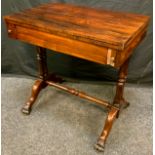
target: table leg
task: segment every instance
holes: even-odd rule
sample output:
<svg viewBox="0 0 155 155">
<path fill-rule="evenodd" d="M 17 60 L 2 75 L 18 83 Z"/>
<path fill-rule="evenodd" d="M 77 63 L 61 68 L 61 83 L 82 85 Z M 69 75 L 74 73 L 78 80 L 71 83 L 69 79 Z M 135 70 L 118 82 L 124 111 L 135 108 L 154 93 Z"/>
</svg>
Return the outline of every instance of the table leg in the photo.
<svg viewBox="0 0 155 155">
<path fill-rule="evenodd" d="M 130 104 L 123 98 L 124 86 L 126 81 L 128 65 L 129 60 L 128 60 L 120 67 L 118 76 L 118 80 L 116 88 L 116 93 L 113 103 L 115 106 L 119 108 L 119 110 L 113 107 L 111 109 L 108 114 L 107 119 L 106 119 L 104 128 L 100 136 L 96 145 L 95 146 L 96 149 L 100 151 L 104 151 L 105 143 L 110 132 L 114 121 L 116 117 L 117 118 L 118 118 L 119 112 L 122 107 L 126 107 Z"/>
<path fill-rule="evenodd" d="M 114 121 L 117 116 L 117 115 L 119 111 L 119 110 L 115 108 L 111 108 L 111 110 L 109 112 L 105 122 L 104 128 L 98 140 L 96 146 L 95 144 L 95 149 L 97 149 L 99 151 L 104 151 L 105 143 L 110 132 Z"/>
<path fill-rule="evenodd" d="M 41 47 L 37 47 L 37 59 L 39 67 L 39 75 L 40 79 L 36 80 L 36 81 L 32 88 L 32 92 L 30 97 L 28 101 L 27 103 L 26 101 L 26 103 L 22 109 L 22 112 L 25 114 L 30 114 L 31 110 L 32 107 L 34 103 L 37 98 L 38 95 L 41 90 L 47 86 L 46 82 L 45 84 L 45 80 L 46 80 L 48 76 L 48 72 L 46 60 L 46 49 Z"/>
<path fill-rule="evenodd" d="M 39 47 L 37 45 L 37 58 L 39 69 L 39 75 L 40 79 L 42 79 L 44 81 L 47 79 L 48 75 L 47 61 L 47 57 L 46 50 L 45 48 Z"/>
<path fill-rule="evenodd" d="M 125 83 L 126 81 L 128 68 L 129 58 L 120 68 L 118 76 L 118 80 L 116 88 L 116 93 L 114 99 L 113 104 L 120 108 L 125 108 L 129 106 L 129 102 L 126 101 L 123 96 Z"/>
<path fill-rule="evenodd" d="M 36 80 L 32 88 L 31 96 L 30 97 L 28 101 L 27 103 L 26 101 L 26 103 L 22 109 L 22 111 L 23 113 L 28 115 L 29 113 L 30 115 L 31 109 L 34 103 L 37 98 L 38 95 L 41 90 L 42 89 L 46 86 L 43 80 Z"/>
<path fill-rule="evenodd" d="M 39 66 L 39 76 L 43 81 L 48 80 L 50 80 L 57 83 L 62 83 L 66 80 L 63 80 L 61 77 L 57 77 L 54 73 L 50 75 L 48 74 L 47 61 L 46 62 L 47 58 L 46 53 L 46 49 L 41 47 L 37 47 L 37 58 Z"/>
</svg>

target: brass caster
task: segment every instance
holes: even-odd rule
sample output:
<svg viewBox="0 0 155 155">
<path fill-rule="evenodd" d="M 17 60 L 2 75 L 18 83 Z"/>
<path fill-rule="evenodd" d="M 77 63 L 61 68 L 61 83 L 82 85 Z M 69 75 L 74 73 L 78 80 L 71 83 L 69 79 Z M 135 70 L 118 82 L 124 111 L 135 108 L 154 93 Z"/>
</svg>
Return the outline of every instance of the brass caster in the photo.
<svg viewBox="0 0 155 155">
<path fill-rule="evenodd" d="M 28 115 L 30 114 L 31 110 L 31 108 L 27 105 L 25 105 L 21 110 L 23 114 Z"/>
<path fill-rule="evenodd" d="M 98 151 L 100 152 L 104 152 L 105 144 L 103 141 L 104 140 L 100 140 L 96 143 L 98 144 L 95 144 L 94 148 Z"/>
</svg>

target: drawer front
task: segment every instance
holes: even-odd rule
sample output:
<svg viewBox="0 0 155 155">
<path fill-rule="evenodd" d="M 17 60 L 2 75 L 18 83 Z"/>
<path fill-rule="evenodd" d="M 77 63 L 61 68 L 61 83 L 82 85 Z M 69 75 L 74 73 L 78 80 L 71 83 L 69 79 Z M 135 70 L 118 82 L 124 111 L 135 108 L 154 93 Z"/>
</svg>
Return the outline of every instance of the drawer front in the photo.
<svg viewBox="0 0 155 155">
<path fill-rule="evenodd" d="M 8 31 L 9 37 L 16 39 L 35 45 L 43 47 L 49 49 L 54 50 L 54 51 L 66 54 L 80 58 L 91 61 L 96 62 L 102 64 L 107 64 L 113 66 L 115 66 L 116 51 L 111 49 L 105 48 L 107 47 L 102 47 L 94 45 L 79 41 L 51 34 L 43 32 L 37 30 L 24 27 L 18 25 L 8 24 Z"/>
</svg>

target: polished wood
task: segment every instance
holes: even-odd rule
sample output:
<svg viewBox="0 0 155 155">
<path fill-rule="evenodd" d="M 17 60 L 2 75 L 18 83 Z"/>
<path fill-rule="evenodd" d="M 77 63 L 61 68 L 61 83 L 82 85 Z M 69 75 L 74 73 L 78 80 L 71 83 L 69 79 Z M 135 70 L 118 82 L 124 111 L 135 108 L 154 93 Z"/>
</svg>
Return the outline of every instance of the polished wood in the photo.
<svg viewBox="0 0 155 155">
<path fill-rule="evenodd" d="M 70 4 L 56 3 L 49 3 L 44 5 L 43 5 L 30 9 L 8 16 L 4 16 L 8 29 L 8 33 L 11 38 L 17 39 L 33 44 L 46 48 L 50 49 L 73 56 L 103 64 L 107 64 L 119 68 L 131 54 L 128 49 L 132 47 L 135 48 L 138 43 L 134 43 L 141 38 L 146 31 L 149 20 L 149 17 L 143 15 L 120 12 L 113 12 L 111 11 L 85 7 L 81 6 L 75 6 Z M 108 50 L 115 52 L 116 56 L 109 59 L 113 61 L 109 64 Z"/>
<path fill-rule="evenodd" d="M 23 113 L 28 115 L 29 114 L 30 114 L 32 107 L 35 101 L 36 100 L 38 95 L 41 90 L 47 86 L 45 82 L 44 81 L 39 79 L 39 80 L 36 81 L 32 88 L 32 92 L 30 97 L 28 101 L 29 102 L 25 102 L 27 103 L 23 106 L 22 111 Z"/>
<path fill-rule="evenodd" d="M 69 38 L 78 40 L 89 43 L 106 47 L 110 47 L 115 49 L 119 49 L 123 50 L 141 30 L 145 29 L 148 23 L 148 17 L 143 15 L 127 13 L 123 12 L 117 12 L 100 9 L 90 8 L 82 6 L 77 6 L 69 4 L 57 3 L 49 3 L 44 5 L 23 11 L 10 16 L 5 17 L 6 20 L 12 21 L 12 23 L 30 28 L 37 29 L 41 31 L 58 35 Z"/>
<path fill-rule="evenodd" d="M 32 29 L 29 29 L 24 27 L 16 26 L 17 32 L 15 38 L 20 40 L 46 48 L 66 54 L 80 58 L 88 60 L 98 62 L 96 63 L 106 64 L 107 60 L 106 58 L 107 56 L 107 48 L 97 46 L 83 42 L 77 41 L 79 40 L 74 40 L 67 38 L 62 37 L 36 30 Z"/>
<path fill-rule="evenodd" d="M 39 78 L 41 79 L 37 80 L 36 81 L 32 88 L 32 92 L 30 97 L 28 101 L 27 103 L 26 101 L 26 103 L 22 109 L 22 112 L 25 114 L 30 114 L 32 107 L 34 103 L 37 98 L 37 97 L 41 90 L 47 86 L 47 84 L 45 82 L 46 78 L 47 80 L 48 75 L 48 71 L 46 59 L 46 49 L 41 47 L 38 47 L 37 45 L 37 57 L 39 72 Z"/>
<path fill-rule="evenodd" d="M 95 144 L 95 149 L 97 149 L 99 151 L 104 151 L 105 143 L 110 132 L 114 121 L 116 117 L 118 114 L 119 110 L 117 108 L 113 107 L 109 110 L 109 112 L 105 122 L 105 125 L 101 134 L 96 145 Z"/>
<path fill-rule="evenodd" d="M 121 52 L 117 52 L 117 54 L 115 58 L 115 66 L 113 67 L 119 68 L 124 64 L 129 57 L 131 57 L 132 54 L 134 49 L 136 48 L 146 35 L 146 30 L 143 30 L 140 35 L 135 38 L 134 39 L 130 46 L 129 46 L 124 50 Z"/>
<path fill-rule="evenodd" d="M 36 48 L 37 50 L 37 59 L 38 63 L 39 77 L 40 79 L 35 82 L 32 88 L 32 92 L 30 97 L 28 101 L 27 103 L 26 101 L 26 103 L 22 109 L 22 111 L 23 113 L 28 115 L 29 114 L 30 114 L 32 107 L 40 92 L 40 91 L 48 85 L 46 82 L 46 80 L 50 80 L 56 83 L 61 83 L 65 81 L 62 78 L 58 77 L 54 74 L 49 75 L 48 73 L 48 69 L 46 59 L 47 59 L 46 50 L 45 48 L 37 46 Z"/>
<path fill-rule="evenodd" d="M 120 111 L 123 107 L 127 107 L 129 104 L 124 98 L 124 88 L 127 76 L 127 72 L 129 60 L 134 50 L 146 35 L 149 20 L 149 16 L 122 12 L 117 12 L 94 8 L 90 8 L 82 6 L 76 6 L 72 4 L 56 3 L 47 3 L 34 8 L 28 9 L 21 12 L 10 15 L 4 17 L 7 27 L 9 37 L 15 39 L 29 43 L 37 46 L 37 57 L 39 68 L 39 80 L 37 80 L 33 86 L 31 95 L 28 101 L 23 107 L 22 112 L 26 114 L 29 114 L 34 103 L 40 91 L 48 85 L 65 91 L 69 93 L 99 104 L 107 108 L 109 111 L 103 130 L 95 146 L 96 150 L 102 151 L 104 150 L 105 144 L 114 122 L 115 118 L 118 118 Z M 116 93 L 112 104 L 106 101 L 96 98 L 78 90 L 63 85 L 57 84 L 65 81 L 53 74 L 49 75 L 46 60 L 46 48 L 69 55 L 98 63 L 112 66 L 119 69 L 116 89 Z"/>
<path fill-rule="evenodd" d="M 126 101 L 123 96 L 124 90 L 124 88 L 126 81 L 128 69 L 129 59 L 127 59 L 124 64 L 120 67 L 118 75 L 118 81 L 116 87 L 116 93 L 114 98 L 113 105 L 119 106 L 119 108 L 124 107 L 125 109 L 128 105 L 129 107 L 129 102 Z"/>
<path fill-rule="evenodd" d="M 70 87 L 57 84 L 55 82 L 47 81 L 46 82 L 47 84 L 51 86 L 53 86 L 60 89 L 65 91 L 76 96 L 80 96 L 78 97 L 83 98 L 96 103 L 105 107 L 109 109 L 111 109 L 111 107 L 113 107 L 117 109 L 119 108 L 115 107 L 108 102 L 97 98 L 87 94 L 86 93 L 73 88 L 70 88 Z"/>
<path fill-rule="evenodd" d="M 126 101 L 123 96 L 125 83 L 126 81 L 128 69 L 129 59 L 127 59 L 124 64 L 120 67 L 118 74 L 118 81 L 116 87 L 116 92 L 113 103 L 114 106 L 118 107 L 118 109 L 112 107 L 108 114 L 107 118 L 105 122 L 105 125 L 97 143 L 95 146 L 96 149 L 100 151 L 104 151 L 105 144 L 108 136 L 110 132 L 114 121 L 116 117 L 118 118 L 120 111 L 123 108 L 125 108 L 129 106 L 129 102 Z"/>
<path fill-rule="evenodd" d="M 39 77 L 44 81 L 47 79 L 48 75 L 48 71 L 46 59 L 47 59 L 46 50 L 45 48 L 37 46 L 37 57 L 39 69 Z"/>
</svg>

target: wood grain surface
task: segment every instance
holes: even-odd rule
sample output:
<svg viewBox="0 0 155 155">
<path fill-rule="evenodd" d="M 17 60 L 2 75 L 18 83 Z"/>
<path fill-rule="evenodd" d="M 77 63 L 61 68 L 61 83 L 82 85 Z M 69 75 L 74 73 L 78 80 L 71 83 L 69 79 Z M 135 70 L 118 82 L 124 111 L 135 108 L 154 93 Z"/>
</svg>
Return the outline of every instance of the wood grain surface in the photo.
<svg viewBox="0 0 155 155">
<path fill-rule="evenodd" d="M 95 147 L 98 151 L 104 151 L 104 147 L 108 136 L 110 133 L 114 121 L 116 117 L 118 117 L 123 105 L 126 107 L 130 104 L 123 98 L 124 86 L 126 81 L 129 58 L 133 52 L 133 50 L 140 42 L 146 34 L 149 18 L 148 16 L 110 11 L 90 8 L 68 4 L 58 3 L 47 3 L 49 4 L 42 5 L 35 8 L 29 9 L 19 13 L 4 17 L 7 25 L 9 37 L 30 43 L 38 46 L 37 58 L 39 66 L 39 73 L 41 80 L 37 80 L 32 88 L 32 92 L 30 98 L 26 103 L 22 109 L 22 112 L 26 114 L 30 114 L 31 108 L 35 101 L 41 89 L 49 85 L 53 86 L 77 96 L 102 105 L 109 109 L 109 112 L 102 132 Z M 113 66 L 114 67 L 119 68 L 119 72 L 115 98 L 112 104 L 104 100 L 98 99 L 78 90 L 66 86 L 55 84 L 55 81 L 52 82 L 48 81 L 48 72 L 46 60 L 46 48 L 57 51 L 62 53 L 92 61 Z"/>
<path fill-rule="evenodd" d="M 67 37 L 73 39 L 78 40 L 96 45 L 109 47 L 114 49 L 123 50 L 128 46 L 129 46 L 133 39 L 141 33 L 147 26 L 149 21 L 149 17 L 143 15 L 120 12 L 114 12 L 106 10 L 101 9 L 89 8 L 82 6 L 75 6 L 71 4 L 57 3 L 50 3 L 42 5 L 37 7 L 29 9 L 19 13 L 14 14 L 10 16 L 5 16 L 5 20 L 16 24 L 46 32 L 64 37 Z"/>
</svg>

